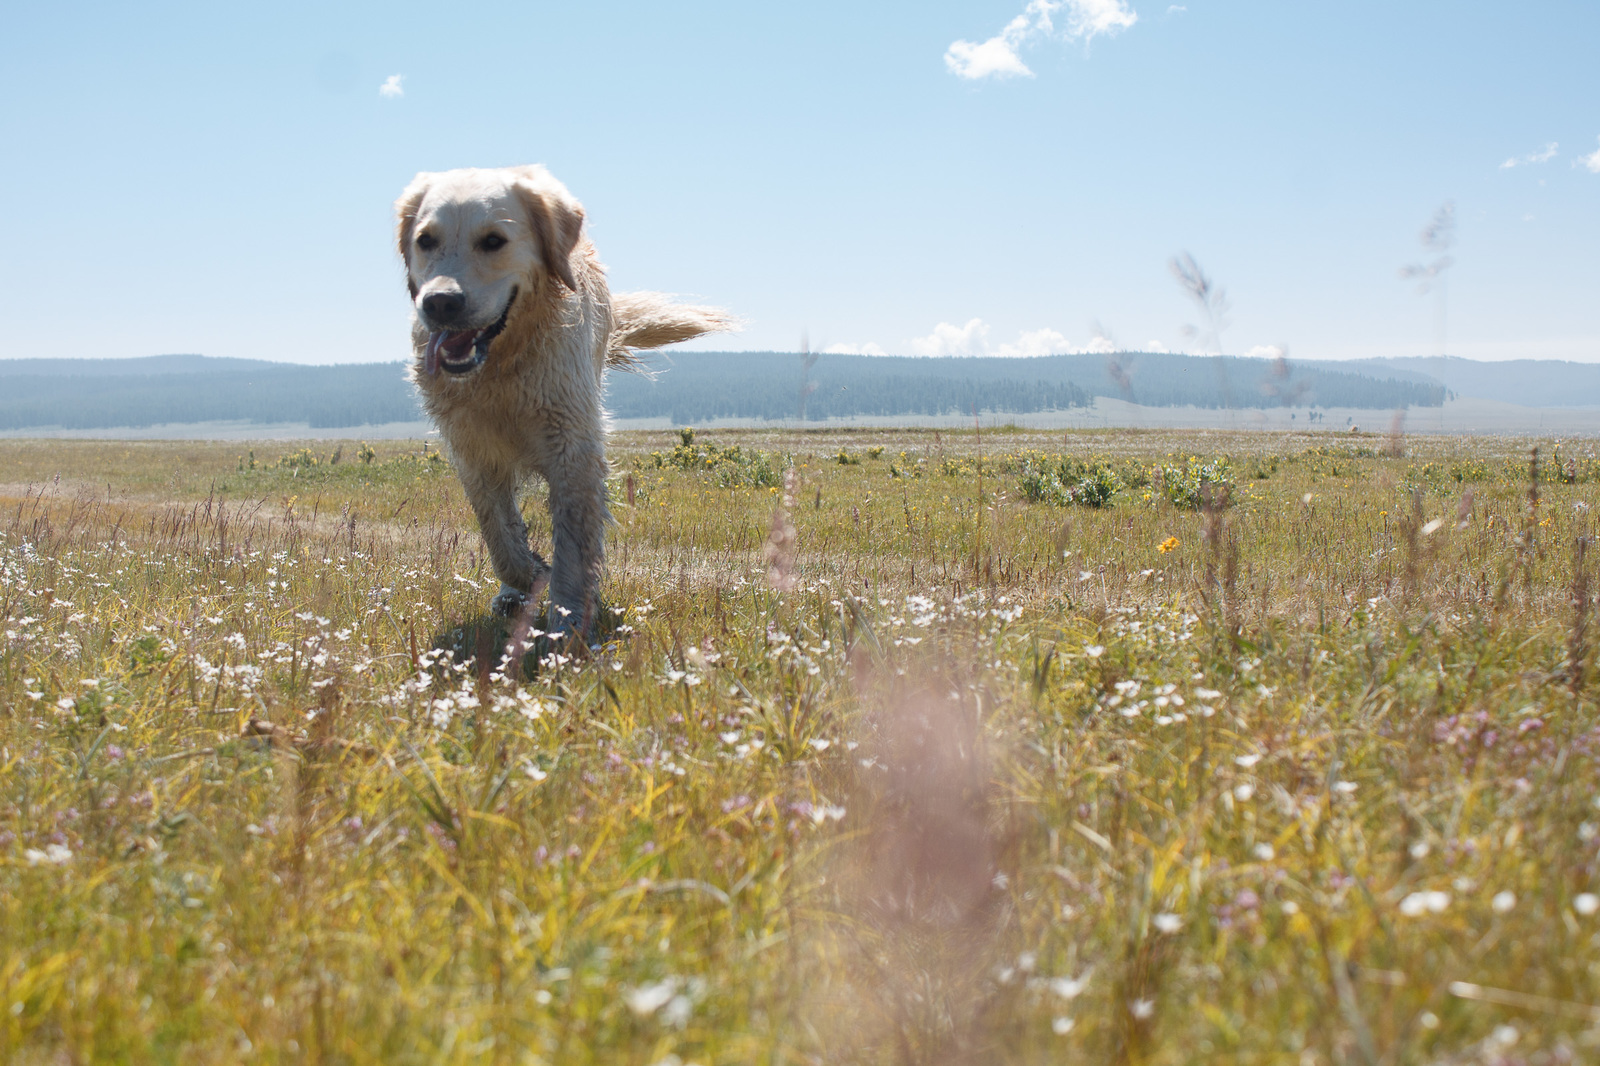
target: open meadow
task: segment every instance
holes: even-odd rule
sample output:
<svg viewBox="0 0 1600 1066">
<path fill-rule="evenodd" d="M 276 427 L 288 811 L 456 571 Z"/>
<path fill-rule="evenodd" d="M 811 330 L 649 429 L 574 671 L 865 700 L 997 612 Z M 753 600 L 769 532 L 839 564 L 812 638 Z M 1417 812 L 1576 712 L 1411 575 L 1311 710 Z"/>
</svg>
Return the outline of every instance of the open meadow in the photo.
<svg viewBox="0 0 1600 1066">
<path fill-rule="evenodd" d="M 519 665 L 485 606 L 497 588 L 450 464 L 422 443 L 0 441 L 0 1061 L 11 1063 L 977 1064 L 982 1063 L 1560 1064 L 1600 1059 L 1600 683 L 1595 662 L 1600 462 L 1590 441 L 1155 431 L 738 431 L 621 433 L 613 440 L 613 528 L 598 650 L 534 648 Z M 548 531 L 537 492 L 526 505 L 538 548 Z"/>
</svg>

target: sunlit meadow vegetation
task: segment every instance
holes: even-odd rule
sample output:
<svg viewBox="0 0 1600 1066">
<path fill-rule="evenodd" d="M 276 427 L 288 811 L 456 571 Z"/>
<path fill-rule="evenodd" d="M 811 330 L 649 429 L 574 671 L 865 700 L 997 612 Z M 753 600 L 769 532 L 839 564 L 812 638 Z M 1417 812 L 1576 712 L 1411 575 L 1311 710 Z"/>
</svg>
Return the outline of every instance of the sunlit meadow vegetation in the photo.
<svg viewBox="0 0 1600 1066">
<path fill-rule="evenodd" d="M 496 586 L 448 462 L 416 443 L 272 444 L 0 443 L 0 1060 L 15 1063 L 1360 1063 L 1556 1063 L 1591 1060 L 1600 1044 L 1600 933 L 1592 537 L 1600 468 L 1588 443 L 1225 434 L 894 432 L 621 435 L 614 444 L 613 534 L 601 646 L 505 656 L 506 630 L 482 613 Z"/>
</svg>

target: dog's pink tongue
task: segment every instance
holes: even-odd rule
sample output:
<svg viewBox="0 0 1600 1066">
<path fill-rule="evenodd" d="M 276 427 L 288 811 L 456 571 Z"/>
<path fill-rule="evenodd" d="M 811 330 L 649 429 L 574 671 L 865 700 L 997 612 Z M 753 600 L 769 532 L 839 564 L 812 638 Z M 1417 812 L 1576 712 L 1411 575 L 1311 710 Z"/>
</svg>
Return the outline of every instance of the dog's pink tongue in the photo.
<svg viewBox="0 0 1600 1066">
<path fill-rule="evenodd" d="M 425 351 L 425 372 L 429 377 L 438 374 L 439 354 L 443 350 L 451 359 L 459 359 L 468 354 L 479 331 L 475 330 L 464 331 L 436 331 L 431 333 Z"/>
</svg>

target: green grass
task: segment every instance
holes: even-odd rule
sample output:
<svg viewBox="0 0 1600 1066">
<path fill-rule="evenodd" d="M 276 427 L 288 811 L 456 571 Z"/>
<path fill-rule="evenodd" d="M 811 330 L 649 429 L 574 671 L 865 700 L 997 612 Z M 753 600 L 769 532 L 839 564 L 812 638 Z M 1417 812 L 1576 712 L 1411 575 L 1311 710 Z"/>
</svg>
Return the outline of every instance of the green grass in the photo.
<svg viewBox="0 0 1600 1066">
<path fill-rule="evenodd" d="M 1586 1061 L 1600 1042 L 1600 921 L 1591 538 L 1599 468 L 1588 445 L 1544 443 L 1537 483 L 1521 440 L 1385 439 L 1225 433 L 896 432 L 620 434 L 606 599 L 615 631 L 600 652 L 512 667 L 484 606 L 497 587 L 454 475 L 416 443 L 271 445 L 0 442 L 0 1060 L 18 1063 L 1366 1063 Z"/>
</svg>

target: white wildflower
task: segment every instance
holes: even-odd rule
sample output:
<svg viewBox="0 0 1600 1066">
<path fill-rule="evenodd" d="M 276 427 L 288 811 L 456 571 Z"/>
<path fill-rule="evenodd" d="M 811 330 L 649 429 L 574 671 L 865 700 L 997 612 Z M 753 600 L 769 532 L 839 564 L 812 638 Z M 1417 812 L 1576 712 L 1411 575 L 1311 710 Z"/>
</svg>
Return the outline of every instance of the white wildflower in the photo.
<svg viewBox="0 0 1600 1066">
<path fill-rule="evenodd" d="M 668 977 L 658 982 L 633 988 L 624 993 L 624 1000 L 629 1009 L 639 1016 L 650 1016 L 673 1000 L 677 993 L 681 983 L 677 977 Z"/>
<path fill-rule="evenodd" d="M 1449 907 L 1450 896 L 1443 891 L 1432 890 L 1411 893 L 1400 901 L 1399 910 L 1405 917 L 1418 917 L 1429 912 L 1440 914 Z"/>
<path fill-rule="evenodd" d="M 1052 979 L 1049 983 L 1050 991 L 1061 998 L 1070 1000 L 1076 998 L 1085 991 L 1092 975 L 1092 968 L 1076 978 L 1070 978 L 1060 977 Z"/>
<path fill-rule="evenodd" d="M 681 1029 L 686 1025 L 692 1014 L 692 1002 L 687 995 L 679 994 L 672 997 L 661 1011 L 659 1016 L 663 1024 L 669 1025 Z"/>
</svg>

